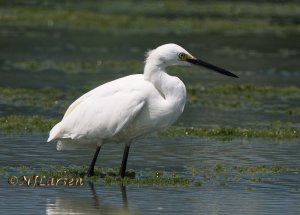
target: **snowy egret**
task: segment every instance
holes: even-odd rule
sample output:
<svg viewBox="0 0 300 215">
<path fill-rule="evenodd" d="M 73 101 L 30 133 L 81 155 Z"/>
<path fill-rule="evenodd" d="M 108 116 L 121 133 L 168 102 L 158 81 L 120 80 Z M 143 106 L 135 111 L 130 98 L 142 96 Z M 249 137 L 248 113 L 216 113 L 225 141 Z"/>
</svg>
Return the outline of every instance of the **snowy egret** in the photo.
<svg viewBox="0 0 300 215">
<path fill-rule="evenodd" d="M 88 177 L 94 175 L 94 168 L 101 146 L 107 142 L 125 143 L 125 148 L 119 174 L 124 178 L 128 155 L 132 141 L 148 133 L 167 128 L 175 122 L 182 113 L 186 102 L 186 88 L 182 81 L 178 78 L 167 74 L 165 68 L 172 65 L 176 65 L 187 66 L 193 64 L 203 66 L 225 75 L 238 78 L 238 76 L 226 70 L 205 62 L 194 57 L 183 48 L 175 44 L 165 44 L 149 52 L 148 51 L 143 74 L 130 75 L 104 84 L 94 89 L 83 95 L 71 104 L 64 115 L 62 121 L 55 125 L 50 132 L 48 142 L 58 140 L 57 148 L 62 149 L 69 144 L 83 144 L 94 143 L 96 147 L 96 151 L 93 158 L 87 173 Z"/>
</svg>

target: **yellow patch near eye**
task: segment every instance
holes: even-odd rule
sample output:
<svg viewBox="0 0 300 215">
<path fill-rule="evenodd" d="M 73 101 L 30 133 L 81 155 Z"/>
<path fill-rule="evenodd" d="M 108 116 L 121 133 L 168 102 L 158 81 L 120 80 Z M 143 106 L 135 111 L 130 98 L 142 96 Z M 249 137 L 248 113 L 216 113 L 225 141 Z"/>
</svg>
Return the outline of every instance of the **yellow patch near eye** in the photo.
<svg viewBox="0 0 300 215">
<path fill-rule="evenodd" d="M 192 56 L 181 52 L 182 53 L 178 53 L 178 56 L 180 60 L 185 61 L 189 59 L 193 59 L 193 57 Z"/>
</svg>

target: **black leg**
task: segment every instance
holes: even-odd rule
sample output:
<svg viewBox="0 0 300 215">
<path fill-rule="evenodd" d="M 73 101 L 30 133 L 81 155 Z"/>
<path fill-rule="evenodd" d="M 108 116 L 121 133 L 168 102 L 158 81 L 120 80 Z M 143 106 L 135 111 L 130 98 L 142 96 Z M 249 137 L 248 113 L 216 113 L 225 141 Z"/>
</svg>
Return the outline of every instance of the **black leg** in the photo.
<svg viewBox="0 0 300 215">
<path fill-rule="evenodd" d="M 99 146 L 98 145 L 96 150 L 92 161 L 87 172 L 87 177 L 90 177 L 94 175 L 94 168 L 99 152 L 101 147 Z"/>
<path fill-rule="evenodd" d="M 130 145 L 128 146 L 129 145 L 125 145 L 125 147 L 123 155 L 122 163 L 120 169 L 119 175 L 123 178 L 124 178 L 126 170 L 127 161 L 130 147 Z"/>
</svg>

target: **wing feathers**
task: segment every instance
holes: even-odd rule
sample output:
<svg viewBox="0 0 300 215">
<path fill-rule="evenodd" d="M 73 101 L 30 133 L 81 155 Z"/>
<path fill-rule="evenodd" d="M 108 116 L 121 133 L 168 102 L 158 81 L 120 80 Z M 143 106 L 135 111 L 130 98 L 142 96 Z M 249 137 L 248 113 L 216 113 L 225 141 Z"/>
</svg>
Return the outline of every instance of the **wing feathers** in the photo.
<svg viewBox="0 0 300 215">
<path fill-rule="evenodd" d="M 67 138 L 74 139 L 86 138 L 91 139 L 102 139 L 111 138 L 117 134 L 123 129 L 124 129 L 134 120 L 144 107 L 146 99 L 137 92 L 117 92 L 112 95 L 99 98 L 91 96 L 91 97 L 82 99 L 69 108 L 62 121 L 55 126 L 50 132 L 50 136 L 48 141 L 55 139 Z"/>
</svg>

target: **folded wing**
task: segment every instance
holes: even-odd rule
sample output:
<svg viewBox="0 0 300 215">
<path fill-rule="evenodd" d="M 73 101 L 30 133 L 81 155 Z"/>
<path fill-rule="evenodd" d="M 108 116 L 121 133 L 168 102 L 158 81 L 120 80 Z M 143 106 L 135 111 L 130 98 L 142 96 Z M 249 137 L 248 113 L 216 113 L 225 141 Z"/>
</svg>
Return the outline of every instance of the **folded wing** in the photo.
<svg viewBox="0 0 300 215">
<path fill-rule="evenodd" d="M 135 90 L 116 90 L 106 95 L 94 93 L 89 93 L 81 97 L 72 104 L 68 109 L 62 121 L 55 126 L 50 132 L 48 142 L 57 139 L 91 139 L 89 140 L 111 138 L 127 127 L 138 115 L 145 105 L 146 99 L 141 93 Z"/>
</svg>

